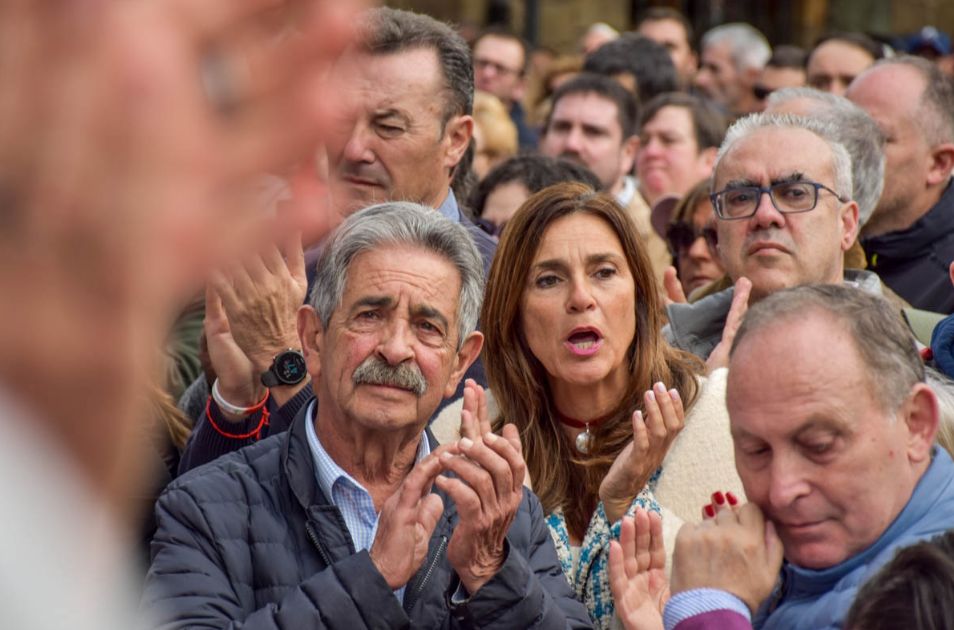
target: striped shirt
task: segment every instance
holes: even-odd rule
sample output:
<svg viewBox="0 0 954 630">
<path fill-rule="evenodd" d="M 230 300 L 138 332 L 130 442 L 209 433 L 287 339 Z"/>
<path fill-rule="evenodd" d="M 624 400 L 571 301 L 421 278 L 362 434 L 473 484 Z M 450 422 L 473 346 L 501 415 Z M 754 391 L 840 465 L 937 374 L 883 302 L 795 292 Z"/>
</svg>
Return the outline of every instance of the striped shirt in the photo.
<svg viewBox="0 0 954 630">
<path fill-rule="evenodd" d="M 362 485 L 339 466 L 324 449 L 315 431 L 315 402 L 311 401 L 307 414 L 306 430 L 308 443 L 313 457 L 318 485 L 324 494 L 339 510 L 347 526 L 356 551 L 370 549 L 374 540 L 378 523 L 378 514 L 374 507 L 372 497 Z M 422 432 L 415 462 L 419 462 L 431 452 L 426 434 Z M 403 601 L 405 586 L 393 591 L 400 601 Z"/>
</svg>

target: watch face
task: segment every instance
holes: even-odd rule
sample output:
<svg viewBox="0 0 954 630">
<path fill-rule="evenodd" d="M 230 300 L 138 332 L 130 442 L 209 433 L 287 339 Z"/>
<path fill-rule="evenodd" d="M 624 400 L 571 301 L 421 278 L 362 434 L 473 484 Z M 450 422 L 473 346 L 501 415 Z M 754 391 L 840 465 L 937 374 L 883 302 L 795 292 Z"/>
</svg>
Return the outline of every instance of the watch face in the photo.
<svg viewBox="0 0 954 630">
<path fill-rule="evenodd" d="M 287 351 L 277 357 L 275 363 L 275 372 L 278 378 L 282 383 L 289 384 L 296 384 L 305 378 L 306 373 L 305 368 L 305 362 L 303 357 L 300 353 L 292 351 Z"/>
</svg>

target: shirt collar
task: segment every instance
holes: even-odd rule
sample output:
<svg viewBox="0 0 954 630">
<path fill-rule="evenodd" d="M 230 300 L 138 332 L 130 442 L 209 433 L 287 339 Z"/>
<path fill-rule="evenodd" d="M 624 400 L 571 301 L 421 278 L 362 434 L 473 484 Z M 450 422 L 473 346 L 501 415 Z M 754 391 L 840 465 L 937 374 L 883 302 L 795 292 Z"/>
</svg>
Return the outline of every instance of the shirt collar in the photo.
<svg viewBox="0 0 954 630">
<path fill-rule="evenodd" d="M 445 217 L 455 222 L 460 222 L 460 210 L 454 193 L 452 189 L 448 189 L 448 195 L 437 209 Z"/>
<path fill-rule="evenodd" d="M 628 207 L 633 198 L 637 188 L 635 180 L 632 176 L 624 176 L 623 186 L 616 197 L 617 202 L 624 208 Z"/>
<path fill-rule="evenodd" d="M 309 404 L 306 414 L 306 434 L 309 447 L 314 461 L 317 480 L 321 491 L 328 500 L 333 502 L 333 488 L 336 482 L 343 479 L 360 488 L 364 488 L 361 484 L 340 467 L 332 458 L 323 447 L 317 435 L 315 428 L 315 400 Z M 430 453 L 430 448 L 426 433 L 422 431 L 415 462 L 419 462 Z"/>
</svg>

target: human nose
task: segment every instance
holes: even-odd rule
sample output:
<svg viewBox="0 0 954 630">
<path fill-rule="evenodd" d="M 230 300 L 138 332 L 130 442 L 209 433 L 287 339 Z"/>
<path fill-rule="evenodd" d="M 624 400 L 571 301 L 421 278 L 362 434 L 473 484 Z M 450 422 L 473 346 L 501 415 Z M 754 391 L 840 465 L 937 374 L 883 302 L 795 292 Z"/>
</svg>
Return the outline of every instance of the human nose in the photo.
<svg viewBox="0 0 954 630">
<path fill-rule="evenodd" d="M 644 157 L 657 156 L 661 153 L 662 144 L 658 138 L 653 137 L 649 137 L 641 148 L 641 152 L 643 153 Z"/>
<path fill-rule="evenodd" d="M 586 281 L 582 279 L 573 279 L 570 284 L 570 291 L 567 301 L 567 310 L 570 312 L 583 312 L 595 308 L 595 301 L 590 287 Z"/>
<path fill-rule="evenodd" d="M 583 136 L 582 132 L 579 128 L 574 126 L 567 133 L 565 139 L 565 150 L 577 154 L 581 153 L 583 148 Z"/>
<path fill-rule="evenodd" d="M 709 247 L 704 236 L 698 235 L 693 240 L 687 252 L 690 258 L 702 260 L 711 258 Z"/>
<path fill-rule="evenodd" d="M 776 206 L 773 194 L 769 188 L 762 188 L 758 190 L 757 206 L 751 220 L 759 227 L 780 226 L 784 223 L 784 219 L 781 213 Z"/>
<path fill-rule="evenodd" d="M 397 365 L 414 358 L 411 326 L 406 322 L 393 322 L 386 327 L 376 349 L 378 355 L 390 365 Z"/>
<path fill-rule="evenodd" d="M 374 161 L 374 154 L 370 146 L 370 136 L 368 127 L 359 123 L 354 123 L 350 131 L 343 153 L 346 160 L 353 162 L 363 162 L 370 163 Z"/>
<path fill-rule="evenodd" d="M 781 511 L 791 507 L 797 500 L 807 495 L 810 491 L 810 485 L 794 457 L 784 456 L 775 456 L 768 472 L 769 480 L 769 503 L 774 510 Z"/>
</svg>

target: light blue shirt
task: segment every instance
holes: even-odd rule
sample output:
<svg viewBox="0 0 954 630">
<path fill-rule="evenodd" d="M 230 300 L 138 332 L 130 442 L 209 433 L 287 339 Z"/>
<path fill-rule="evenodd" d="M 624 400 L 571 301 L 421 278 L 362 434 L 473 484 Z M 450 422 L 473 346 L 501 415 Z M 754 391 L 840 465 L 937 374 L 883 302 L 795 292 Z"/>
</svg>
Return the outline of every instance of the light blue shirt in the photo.
<svg viewBox="0 0 954 630">
<path fill-rule="evenodd" d="M 375 537 L 379 516 L 374 507 L 372 497 L 362 485 L 339 466 L 324 449 L 317 436 L 314 425 L 315 404 L 312 400 L 307 411 L 306 433 L 315 466 L 318 485 L 324 494 L 339 510 L 351 535 L 355 550 L 370 550 Z M 429 445 L 426 434 L 422 433 L 415 462 L 419 462 L 430 453 Z M 399 601 L 403 601 L 405 586 L 393 591 Z"/>
<path fill-rule="evenodd" d="M 452 189 L 449 189 L 447 197 L 437 209 L 442 215 L 456 223 L 460 223 L 460 213 L 459 206 L 454 193 Z"/>
</svg>

